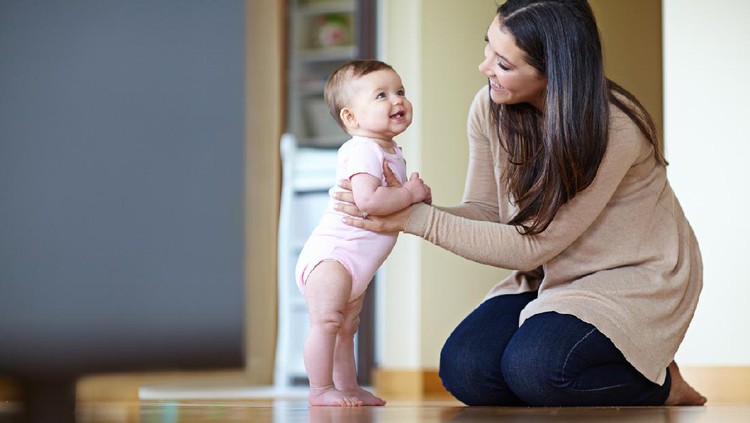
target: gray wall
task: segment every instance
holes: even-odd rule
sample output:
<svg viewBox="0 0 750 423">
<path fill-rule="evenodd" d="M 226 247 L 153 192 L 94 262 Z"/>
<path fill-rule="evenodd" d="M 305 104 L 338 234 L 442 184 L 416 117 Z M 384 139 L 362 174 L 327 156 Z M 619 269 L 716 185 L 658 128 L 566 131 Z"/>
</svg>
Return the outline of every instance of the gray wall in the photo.
<svg viewBox="0 0 750 423">
<path fill-rule="evenodd" d="M 244 0 L 0 0 L 0 374 L 81 369 L 193 367 L 242 365 L 244 305 L 243 286 Z"/>
</svg>

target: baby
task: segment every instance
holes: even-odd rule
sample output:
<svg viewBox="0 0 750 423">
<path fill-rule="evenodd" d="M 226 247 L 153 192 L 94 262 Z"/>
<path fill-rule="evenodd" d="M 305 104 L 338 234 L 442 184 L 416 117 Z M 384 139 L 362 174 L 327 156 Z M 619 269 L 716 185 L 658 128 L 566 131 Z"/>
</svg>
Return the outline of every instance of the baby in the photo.
<svg viewBox="0 0 750 423">
<path fill-rule="evenodd" d="M 398 233 L 380 234 L 352 227 L 341 222 L 344 214 L 334 211 L 335 202 L 332 198 L 320 221 L 303 248 L 296 267 L 296 281 L 305 298 L 310 318 L 310 328 L 304 347 L 304 361 L 310 384 L 309 401 L 311 405 L 355 406 L 364 405 L 384 405 L 385 401 L 360 387 L 357 381 L 354 354 L 354 336 L 357 330 L 365 291 L 373 276 L 395 245 Z M 412 121 L 412 105 L 406 97 L 401 79 L 391 66 L 376 60 L 350 61 L 332 72 L 325 87 L 325 97 L 333 117 L 351 138 L 339 148 L 337 160 L 337 180 L 350 180 L 355 203 L 366 219 L 368 215 L 388 215 L 417 202 L 431 202 L 431 190 L 415 172 L 407 181 L 405 162 L 400 149 L 393 138 L 406 130 Z M 393 172 L 400 186 L 388 186 L 384 172 Z M 331 196 L 338 188 L 332 187 Z"/>
</svg>

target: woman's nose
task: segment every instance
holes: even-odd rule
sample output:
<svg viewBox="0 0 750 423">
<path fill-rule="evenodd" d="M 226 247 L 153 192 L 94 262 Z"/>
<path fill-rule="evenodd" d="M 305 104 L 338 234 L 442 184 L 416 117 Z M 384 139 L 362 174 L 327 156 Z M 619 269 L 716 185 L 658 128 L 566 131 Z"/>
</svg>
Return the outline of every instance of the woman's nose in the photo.
<svg viewBox="0 0 750 423">
<path fill-rule="evenodd" d="M 484 60 L 479 63 L 478 68 L 478 69 L 480 73 L 488 75 L 490 58 L 486 57 Z"/>
</svg>

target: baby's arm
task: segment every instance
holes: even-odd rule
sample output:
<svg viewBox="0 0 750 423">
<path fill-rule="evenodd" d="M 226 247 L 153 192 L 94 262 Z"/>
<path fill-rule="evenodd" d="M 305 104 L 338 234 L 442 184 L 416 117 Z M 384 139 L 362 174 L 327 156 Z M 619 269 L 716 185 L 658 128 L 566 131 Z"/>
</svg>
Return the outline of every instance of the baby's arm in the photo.
<svg viewBox="0 0 750 423">
<path fill-rule="evenodd" d="M 355 174 L 350 178 L 355 205 L 362 211 L 374 215 L 387 215 L 403 209 L 414 203 L 431 201 L 431 190 L 415 171 L 404 185 L 382 186 L 380 180 L 374 176 L 366 173 Z"/>
</svg>

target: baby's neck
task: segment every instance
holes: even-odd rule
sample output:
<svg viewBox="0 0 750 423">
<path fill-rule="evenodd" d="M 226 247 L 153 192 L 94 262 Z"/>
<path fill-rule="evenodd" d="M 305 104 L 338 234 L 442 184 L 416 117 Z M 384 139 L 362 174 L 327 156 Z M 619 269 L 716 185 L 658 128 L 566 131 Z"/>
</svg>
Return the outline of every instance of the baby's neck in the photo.
<svg viewBox="0 0 750 423">
<path fill-rule="evenodd" d="M 358 136 L 370 139 L 374 141 L 385 151 L 391 153 L 395 153 L 395 142 L 393 138 L 372 136 L 373 135 L 357 134 L 349 134 L 353 136 Z"/>
</svg>

